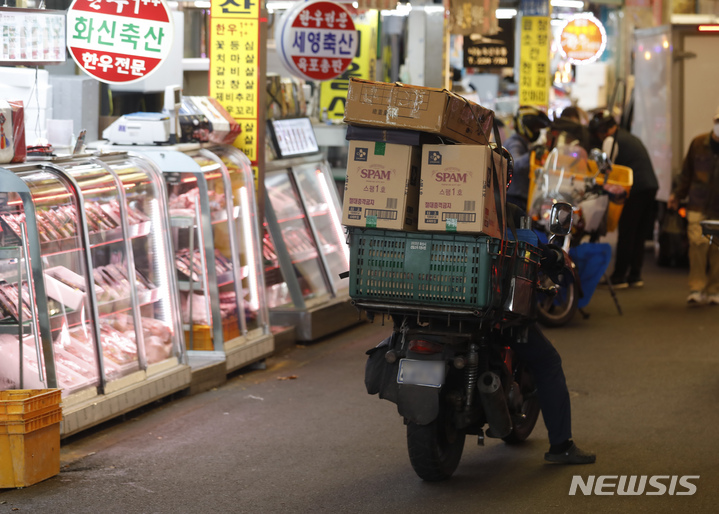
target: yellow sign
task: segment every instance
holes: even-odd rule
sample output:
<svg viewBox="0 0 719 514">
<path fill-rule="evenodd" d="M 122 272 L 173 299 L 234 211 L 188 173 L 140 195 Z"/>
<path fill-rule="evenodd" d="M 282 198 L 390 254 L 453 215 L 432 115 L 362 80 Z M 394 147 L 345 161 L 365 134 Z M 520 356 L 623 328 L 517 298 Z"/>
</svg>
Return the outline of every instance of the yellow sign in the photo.
<svg viewBox="0 0 719 514">
<path fill-rule="evenodd" d="M 336 79 L 322 82 L 320 93 L 320 111 L 324 116 L 325 110 L 328 120 L 342 120 L 344 116 L 344 110 L 350 77 L 375 80 L 377 43 L 378 11 L 371 9 L 356 19 L 355 24 L 360 39 L 358 49 L 358 54 L 344 73 Z"/>
<path fill-rule="evenodd" d="M 212 17 L 210 22 L 211 40 L 209 83 L 210 96 L 214 96 L 240 125 L 242 130 L 233 145 L 242 150 L 253 163 L 257 162 L 259 150 L 258 123 L 260 113 L 259 104 L 259 88 L 264 86 L 259 81 L 259 43 L 260 25 L 258 3 L 247 0 L 226 0 L 212 3 Z"/>
<path fill-rule="evenodd" d="M 519 80 L 519 99 L 520 105 L 548 106 L 550 81 L 549 55 L 550 37 L 550 18 L 542 16 L 526 16 L 521 19 Z"/>
</svg>

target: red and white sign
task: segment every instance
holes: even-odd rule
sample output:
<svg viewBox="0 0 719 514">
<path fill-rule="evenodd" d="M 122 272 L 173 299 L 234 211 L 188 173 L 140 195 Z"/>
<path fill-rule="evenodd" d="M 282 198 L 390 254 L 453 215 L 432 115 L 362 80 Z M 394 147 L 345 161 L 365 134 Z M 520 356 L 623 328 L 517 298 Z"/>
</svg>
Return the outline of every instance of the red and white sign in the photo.
<svg viewBox="0 0 719 514">
<path fill-rule="evenodd" d="M 143 79 L 152 73 L 168 55 L 173 41 L 173 25 L 169 9 L 163 0 L 74 0 L 67 12 L 67 45 L 71 55 L 77 63 L 85 72 L 103 82 L 110 83 L 129 83 Z"/>
<path fill-rule="evenodd" d="M 606 32 L 601 22 L 590 13 L 582 13 L 574 16 L 567 21 L 560 32 L 560 50 L 563 56 L 574 64 L 586 64 L 596 61 L 602 54 L 606 46 L 607 37 Z"/>
<path fill-rule="evenodd" d="M 349 12 L 340 4 L 322 0 L 306 2 L 300 2 L 286 13 L 276 28 L 275 37 L 278 52 L 285 67 L 293 74 L 305 79 L 321 81 L 332 79 L 341 75 L 349 66 L 356 54 L 358 43 L 358 35 Z"/>
</svg>

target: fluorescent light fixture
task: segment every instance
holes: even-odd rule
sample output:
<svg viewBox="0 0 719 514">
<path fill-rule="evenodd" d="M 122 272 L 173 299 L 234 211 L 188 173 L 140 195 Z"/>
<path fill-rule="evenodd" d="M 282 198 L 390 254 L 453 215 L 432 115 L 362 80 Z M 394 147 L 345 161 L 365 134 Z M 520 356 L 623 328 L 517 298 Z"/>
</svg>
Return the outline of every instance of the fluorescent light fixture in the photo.
<svg viewBox="0 0 719 514">
<path fill-rule="evenodd" d="M 382 10 L 381 13 L 382 16 L 407 16 L 410 12 L 412 10 L 412 6 L 408 3 L 398 3 L 395 9 L 391 10 Z"/>
<path fill-rule="evenodd" d="M 427 5 L 424 8 L 425 12 L 429 14 L 433 14 L 444 13 L 446 10 L 445 6 Z"/>
<path fill-rule="evenodd" d="M 719 32 L 719 25 L 700 25 L 697 29 L 701 32 Z"/>
<path fill-rule="evenodd" d="M 550 4 L 554 7 L 562 7 L 578 9 L 584 9 L 584 1 L 580 0 L 551 0 Z"/>
<path fill-rule="evenodd" d="M 497 8 L 495 14 L 497 19 L 511 19 L 517 16 L 517 9 L 507 8 Z"/>
<path fill-rule="evenodd" d="M 207 9 L 211 8 L 211 2 L 206 0 L 198 0 L 194 1 L 194 7 L 198 8 Z"/>
<path fill-rule="evenodd" d="M 252 312 L 256 312 L 259 308 L 259 296 L 258 292 L 259 288 L 258 278 L 256 273 L 258 270 L 254 252 L 252 236 L 252 227 L 250 224 L 251 217 L 250 217 L 248 192 L 246 187 L 242 186 L 239 190 L 240 200 L 240 205 L 242 216 L 244 244 L 245 256 L 247 260 L 248 272 L 248 277 L 250 284 L 249 292 L 250 298 L 248 303 Z"/>
<path fill-rule="evenodd" d="M 282 10 L 287 10 L 297 4 L 293 1 L 267 1 L 266 4 L 266 9 L 271 12 Z"/>
</svg>

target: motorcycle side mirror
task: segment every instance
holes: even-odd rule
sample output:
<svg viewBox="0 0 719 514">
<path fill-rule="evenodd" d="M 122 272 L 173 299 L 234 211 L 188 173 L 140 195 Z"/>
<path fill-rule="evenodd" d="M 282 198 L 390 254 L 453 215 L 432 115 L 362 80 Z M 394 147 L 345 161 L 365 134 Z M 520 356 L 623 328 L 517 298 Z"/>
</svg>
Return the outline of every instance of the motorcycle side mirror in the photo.
<svg viewBox="0 0 719 514">
<path fill-rule="evenodd" d="M 566 236 L 570 233 L 572 224 L 572 216 L 573 212 L 572 207 L 568 202 L 557 202 L 551 207 L 550 217 L 549 230 L 552 235 Z"/>
</svg>

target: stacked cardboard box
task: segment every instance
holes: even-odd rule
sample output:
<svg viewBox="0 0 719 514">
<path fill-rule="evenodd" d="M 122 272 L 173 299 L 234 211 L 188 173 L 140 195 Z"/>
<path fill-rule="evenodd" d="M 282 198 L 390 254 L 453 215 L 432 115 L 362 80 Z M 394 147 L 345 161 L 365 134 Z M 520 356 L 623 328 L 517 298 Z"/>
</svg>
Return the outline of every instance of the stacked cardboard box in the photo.
<svg viewBox="0 0 719 514">
<path fill-rule="evenodd" d="M 350 125 L 346 138 L 350 141 L 343 213 L 343 225 L 409 231 L 413 230 L 476 233 L 500 237 L 502 232 L 497 213 L 504 210 L 506 162 L 487 145 L 495 117 L 493 112 L 445 90 L 350 79 L 344 120 Z"/>
</svg>

